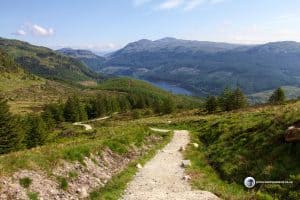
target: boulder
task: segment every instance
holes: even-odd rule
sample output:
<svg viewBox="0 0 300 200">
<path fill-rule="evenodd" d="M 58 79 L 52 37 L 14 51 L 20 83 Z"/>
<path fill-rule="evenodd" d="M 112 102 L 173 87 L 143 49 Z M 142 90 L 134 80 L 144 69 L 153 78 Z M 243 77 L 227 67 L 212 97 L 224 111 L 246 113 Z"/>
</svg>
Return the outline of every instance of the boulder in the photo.
<svg viewBox="0 0 300 200">
<path fill-rule="evenodd" d="M 182 160 L 181 167 L 186 168 L 189 166 L 191 166 L 191 164 L 190 160 Z"/>
<path fill-rule="evenodd" d="M 294 126 L 290 126 L 286 131 L 284 136 L 286 141 L 289 142 L 295 142 L 300 141 L 300 127 Z"/>
</svg>

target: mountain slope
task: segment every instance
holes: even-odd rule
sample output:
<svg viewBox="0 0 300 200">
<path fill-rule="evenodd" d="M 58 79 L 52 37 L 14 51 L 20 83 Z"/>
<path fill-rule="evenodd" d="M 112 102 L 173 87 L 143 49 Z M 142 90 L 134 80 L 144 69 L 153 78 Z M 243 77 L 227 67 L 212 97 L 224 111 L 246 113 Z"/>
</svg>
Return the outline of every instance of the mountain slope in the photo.
<svg viewBox="0 0 300 200">
<path fill-rule="evenodd" d="M 122 49 L 110 55 L 105 63 L 105 67 L 101 71 L 108 73 L 120 75 L 127 75 L 154 81 L 165 81 L 170 83 L 174 83 L 191 91 L 199 95 L 218 94 L 227 86 L 235 87 L 238 85 L 248 94 L 272 89 L 284 85 L 300 86 L 300 43 L 287 41 L 288 42 L 277 42 L 251 46 L 243 45 L 235 45 L 220 43 L 189 41 L 166 38 L 156 41 L 142 40 L 129 44 Z"/>
<path fill-rule="evenodd" d="M 56 51 L 64 55 L 73 57 L 78 59 L 88 66 L 88 67 L 94 71 L 98 71 L 102 68 L 105 61 L 105 58 L 97 55 L 92 52 L 87 50 L 75 49 L 68 48 L 64 48 Z"/>
<path fill-rule="evenodd" d="M 46 78 L 63 80 L 66 81 L 79 82 L 77 81 L 95 80 L 101 78 L 101 76 L 93 72 L 85 65 L 79 61 L 73 58 L 61 55 L 50 49 L 44 47 L 36 46 L 32 45 L 28 43 L 16 40 L 12 40 L 0 38 L 0 48 L 14 58 L 15 61 L 23 68 L 29 72 Z"/>
</svg>

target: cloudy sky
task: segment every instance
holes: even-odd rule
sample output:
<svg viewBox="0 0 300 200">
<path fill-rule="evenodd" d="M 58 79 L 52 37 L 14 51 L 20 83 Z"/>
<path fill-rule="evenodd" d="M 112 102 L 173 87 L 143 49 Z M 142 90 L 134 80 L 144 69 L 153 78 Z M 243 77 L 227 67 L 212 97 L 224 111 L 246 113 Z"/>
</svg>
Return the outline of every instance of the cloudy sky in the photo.
<svg viewBox="0 0 300 200">
<path fill-rule="evenodd" d="M 174 37 L 184 39 L 207 41 L 217 41 L 239 43 L 261 43 L 273 41 L 291 40 L 300 41 L 300 0 L 294 0 L 47 0 L 0 0 L 0 37 L 24 40 L 34 44 L 46 46 L 53 48 L 67 47 L 91 49 L 97 51 L 110 51 L 121 47 L 130 42 L 145 38 L 153 40 L 165 37 Z"/>
</svg>

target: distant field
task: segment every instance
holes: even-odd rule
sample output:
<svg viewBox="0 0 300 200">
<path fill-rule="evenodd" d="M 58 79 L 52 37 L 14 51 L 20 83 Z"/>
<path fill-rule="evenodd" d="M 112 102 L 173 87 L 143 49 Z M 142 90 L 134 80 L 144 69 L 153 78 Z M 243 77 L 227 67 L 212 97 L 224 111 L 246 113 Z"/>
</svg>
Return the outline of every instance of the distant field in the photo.
<svg viewBox="0 0 300 200">
<path fill-rule="evenodd" d="M 263 103 L 267 102 L 273 91 L 274 90 L 268 90 L 261 92 L 252 94 L 248 96 L 249 99 L 252 104 Z M 290 86 L 284 86 L 282 87 L 285 92 L 287 99 L 296 99 L 300 97 L 300 87 Z"/>
</svg>

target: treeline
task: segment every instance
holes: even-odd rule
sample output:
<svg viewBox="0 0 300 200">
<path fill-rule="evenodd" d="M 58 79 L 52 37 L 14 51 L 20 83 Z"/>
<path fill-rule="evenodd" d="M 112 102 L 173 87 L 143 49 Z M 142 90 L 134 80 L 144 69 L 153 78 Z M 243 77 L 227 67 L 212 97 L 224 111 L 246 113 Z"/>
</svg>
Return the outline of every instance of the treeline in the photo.
<svg viewBox="0 0 300 200">
<path fill-rule="evenodd" d="M 207 97 L 205 104 L 205 108 L 207 112 L 212 113 L 220 110 L 221 111 L 229 111 L 242 108 L 248 106 L 248 102 L 246 97 L 242 91 L 241 92 L 240 88 L 237 88 L 233 90 L 229 88 L 225 88 L 221 95 L 217 97 L 213 96 L 211 96 Z"/>
<path fill-rule="evenodd" d="M 27 148 L 31 148 L 45 144 L 48 136 L 61 122 L 72 122 L 83 121 L 111 114 L 115 112 L 126 112 L 130 110 L 137 109 L 151 108 L 154 113 L 165 114 L 173 112 L 175 108 L 175 102 L 169 97 L 162 98 L 145 96 L 137 94 L 125 94 L 117 96 L 105 95 L 100 95 L 88 98 L 79 98 L 79 96 L 75 95 L 69 97 L 66 102 L 59 101 L 58 103 L 53 103 L 46 105 L 43 111 L 39 114 L 29 114 L 23 117 L 12 115 L 9 111 L 9 107 L 4 97 L 0 95 L 0 154 L 8 153 L 9 152 Z"/>
<path fill-rule="evenodd" d="M 246 97 L 239 87 L 233 90 L 229 88 L 225 88 L 221 95 L 217 97 L 215 96 L 208 96 L 205 103 L 205 109 L 208 113 L 212 113 L 218 111 L 230 111 L 238 109 L 247 107 L 248 105 L 248 101 Z M 285 101 L 285 95 L 283 89 L 279 87 L 273 92 L 268 101 L 268 103 L 275 104 L 281 103 Z"/>
</svg>

